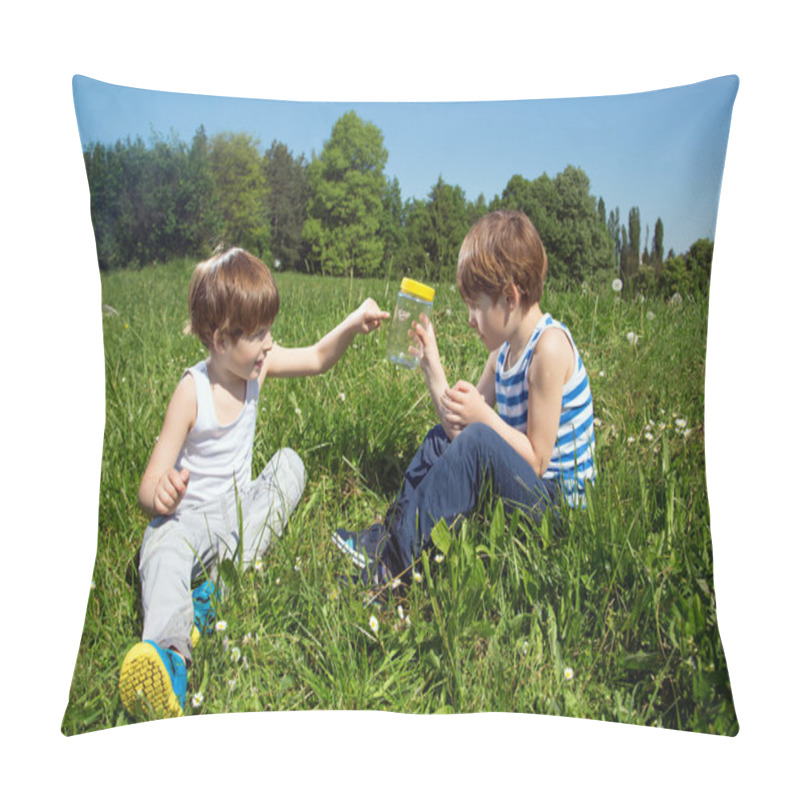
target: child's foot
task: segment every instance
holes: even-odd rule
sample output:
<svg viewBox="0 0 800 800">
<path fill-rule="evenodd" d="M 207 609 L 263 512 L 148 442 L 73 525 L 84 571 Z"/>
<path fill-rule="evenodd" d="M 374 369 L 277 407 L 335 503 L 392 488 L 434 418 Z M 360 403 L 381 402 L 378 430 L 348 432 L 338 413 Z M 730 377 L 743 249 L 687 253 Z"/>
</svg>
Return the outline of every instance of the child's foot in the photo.
<svg viewBox="0 0 800 800">
<path fill-rule="evenodd" d="M 193 626 L 191 632 L 191 639 L 192 647 L 196 646 L 201 637 L 210 633 L 216 616 L 212 603 L 220 600 L 219 593 L 215 585 L 210 579 L 207 579 L 192 591 L 193 611 Z"/>
<path fill-rule="evenodd" d="M 340 528 L 332 535 L 332 539 L 338 548 L 357 566 L 363 568 L 373 562 L 378 561 L 386 542 L 388 535 L 386 528 L 379 522 L 362 531 L 352 532 Z"/>
<path fill-rule="evenodd" d="M 133 646 L 126 655 L 121 668 L 119 686 L 120 694 L 124 708 L 132 715 L 139 709 L 153 712 L 158 717 L 173 717 L 182 716 L 185 703 L 187 684 L 186 666 L 182 657 L 174 651 L 160 647 L 152 641 L 144 641 Z"/>
<path fill-rule="evenodd" d="M 338 529 L 332 536 L 334 543 L 351 561 L 355 566 L 360 568 L 354 579 L 358 582 L 369 587 L 380 586 L 390 582 L 392 578 L 390 571 L 381 560 L 381 555 L 384 549 L 388 536 L 388 532 L 382 524 L 376 523 L 366 530 L 358 532 L 350 532 L 342 528 Z"/>
</svg>

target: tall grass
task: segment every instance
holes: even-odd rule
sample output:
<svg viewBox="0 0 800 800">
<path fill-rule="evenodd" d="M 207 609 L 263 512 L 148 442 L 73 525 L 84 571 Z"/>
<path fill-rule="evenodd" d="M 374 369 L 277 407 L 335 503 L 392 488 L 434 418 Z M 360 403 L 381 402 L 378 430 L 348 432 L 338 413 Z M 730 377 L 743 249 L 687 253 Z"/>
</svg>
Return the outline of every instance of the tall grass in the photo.
<svg viewBox="0 0 800 800">
<path fill-rule="evenodd" d="M 688 300 L 671 305 L 658 300 L 620 299 L 608 288 L 547 292 L 541 305 L 571 328 L 589 372 L 596 406 L 599 476 L 585 511 L 568 513 L 560 533 L 547 523 L 536 530 L 489 498 L 458 530 L 434 529 L 435 546 L 417 566 L 417 579 L 402 593 L 382 592 L 378 604 L 364 605 L 364 590 L 338 580 L 348 568 L 329 538 L 336 526 L 361 527 L 382 516 L 416 447 L 435 419 L 421 375 L 391 366 L 385 359 L 385 330 L 357 339 L 332 371 L 316 378 L 267 381 L 261 395 L 253 471 L 260 471 L 277 448 L 290 445 L 301 454 L 310 476 L 301 504 L 258 567 L 243 573 L 232 563 L 222 566 L 227 592 L 216 614 L 228 627 L 200 641 L 190 672 L 188 714 L 287 709 L 378 709 L 429 714 L 489 710 L 556 714 L 726 734 L 738 731 L 715 614 L 703 437 L 703 395 L 707 303 Z M 183 334 L 190 262 L 174 263 L 103 275 L 104 337 L 106 360 L 106 422 L 101 481 L 97 557 L 87 615 L 63 730 L 70 734 L 130 723 L 116 691 L 121 659 L 142 630 L 136 556 L 147 521 L 136 503 L 138 484 L 161 425 L 166 404 L 184 368 L 205 357 L 199 342 Z M 314 342 L 368 295 L 391 311 L 397 287 L 394 283 L 277 274 L 282 309 L 272 332 L 283 345 Z M 477 381 L 487 354 L 467 326 L 465 309 L 454 286 L 437 286 L 434 317 L 440 350 L 450 378 Z"/>
</svg>

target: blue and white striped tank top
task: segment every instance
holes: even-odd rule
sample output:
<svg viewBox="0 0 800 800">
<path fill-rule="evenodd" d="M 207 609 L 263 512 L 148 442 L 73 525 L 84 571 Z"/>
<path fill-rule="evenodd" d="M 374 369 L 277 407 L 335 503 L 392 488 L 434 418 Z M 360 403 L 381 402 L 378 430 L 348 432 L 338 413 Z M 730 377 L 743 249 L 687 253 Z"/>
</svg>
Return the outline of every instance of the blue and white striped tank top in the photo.
<svg viewBox="0 0 800 800">
<path fill-rule="evenodd" d="M 516 363 L 505 370 L 509 347 L 508 342 L 504 343 L 498 352 L 495 375 L 495 390 L 498 415 L 512 427 L 527 434 L 529 372 L 532 355 L 542 332 L 552 325 L 564 331 L 569 339 L 575 355 L 575 371 L 563 388 L 560 419 L 555 446 L 543 478 L 557 480 L 570 506 L 585 506 L 585 481 L 595 482 L 594 456 L 595 439 L 593 421 L 593 404 L 587 373 L 568 328 L 545 313 L 534 330 L 521 356 Z"/>
</svg>

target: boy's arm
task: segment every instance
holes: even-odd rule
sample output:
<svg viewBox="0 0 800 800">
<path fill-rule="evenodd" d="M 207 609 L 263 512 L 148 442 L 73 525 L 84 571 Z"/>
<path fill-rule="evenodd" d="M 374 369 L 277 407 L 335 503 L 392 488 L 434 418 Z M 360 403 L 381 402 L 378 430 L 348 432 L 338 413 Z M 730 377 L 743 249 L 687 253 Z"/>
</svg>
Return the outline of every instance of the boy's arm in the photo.
<svg viewBox="0 0 800 800">
<path fill-rule="evenodd" d="M 426 315 L 422 314 L 419 322 L 412 323 L 416 341 L 411 351 L 419 358 L 421 367 L 435 410 L 450 440 L 459 434 L 463 427 L 455 423 L 449 418 L 444 404 L 447 393 L 450 389 L 439 354 L 433 324 Z M 493 352 L 489 356 L 477 388 L 489 408 L 493 408 L 495 403 L 494 374 L 497 352 Z"/>
<path fill-rule="evenodd" d="M 197 403 L 194 382 L 190 375 L 185 375 L 179 383 L 169 403 L 160 435 L 154 447 L 140 484 L 138 495 L 139 503 L 144 512 L 150 517 L 172 514 L 177 508 L 185 494 L 190 476 L 188 470 L 184 469 L 178 472 L 174 466 L 184 441 L 195 420 Z"/>
<path fill-rule="evenodd" d="M 265 361 L 260 378 L 262 382 L 267 377 L 296 377 L 323 374 L 336 363 L 358 333 L 366 334 L 376 329 L 383 319 L 389 318 L 389 313 L 381 310 L 373 299 L 369 298 L 365 302 L 315 344 L 307 347 L 285 348 L 276 344 L 270 351 Z"/>
<path fill-rule="evenodd" d="M 486 403 L 486 399 L 475 386 L 464 381 L 460 381 L 446 393 L 443 402 L 446 417 L 452 424 L 464 427 L 473 422 L 483 422 L 498 432 L 532 467 L 541 476 L 546 470 L 555 444 L 560 416 L 563 386 L 571 373 L 574 363 L 574 356 L 568 339 L 557 331 L 543 333 L 532 358 L 529 374 L 529 390 L 527 434 L 512 428 Z M 485 369 L 481 382 L 487 373 Z"/>
</svg>

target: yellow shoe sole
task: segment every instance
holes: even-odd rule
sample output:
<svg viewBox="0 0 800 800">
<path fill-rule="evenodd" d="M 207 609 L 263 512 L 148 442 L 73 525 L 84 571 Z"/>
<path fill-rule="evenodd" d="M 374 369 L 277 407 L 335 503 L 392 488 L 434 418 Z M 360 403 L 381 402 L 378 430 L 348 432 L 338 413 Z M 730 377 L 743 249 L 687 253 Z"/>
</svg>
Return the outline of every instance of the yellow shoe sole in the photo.
<svg viewBox="0 0 800 800">
<path fill-rule="evenodd" d="M 137 711 L 151 711 L 156 717 L 179 717 L 184 714 L 178 699 L 173 690 L 169 674 L 156 649 L 149 644 L 142 642 L 133 646 L 126 655 L 120 671 L 119 690 L 123 705 L 130 714 L 135 715 Z"/>
</svg>

